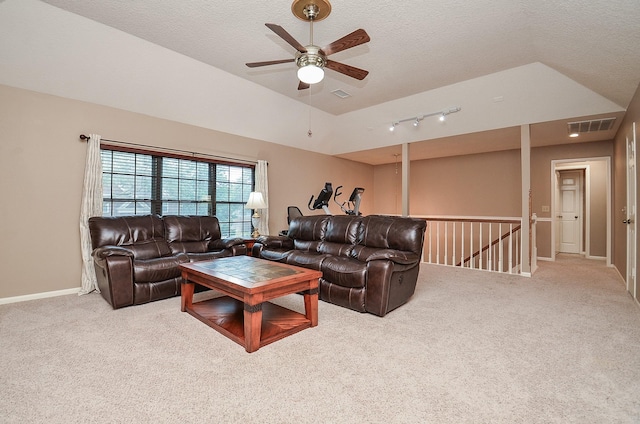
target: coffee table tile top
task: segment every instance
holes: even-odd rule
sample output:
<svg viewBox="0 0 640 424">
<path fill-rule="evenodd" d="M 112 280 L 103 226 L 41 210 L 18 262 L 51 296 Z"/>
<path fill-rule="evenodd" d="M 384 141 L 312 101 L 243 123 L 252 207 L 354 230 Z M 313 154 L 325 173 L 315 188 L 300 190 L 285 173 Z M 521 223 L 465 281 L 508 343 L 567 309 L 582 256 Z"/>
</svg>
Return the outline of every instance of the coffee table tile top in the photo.
<svg viewBox="0 0 640 424">
<path fill-rule="evenodd" d="M 236 256 L 213 261 L 199 262 L 194 263 L 190 266 L 195 269 L 202 269 L 209 273 L 217 275 L 221 277 L 232 278 L 242 280 L 248 284 L 253 284 L 303 273 L 306 270 L 300 269 L 295 269 L 291 267 L 275 267 L 273 262 L 258 261 L 246 256 Z"/>
</svg>

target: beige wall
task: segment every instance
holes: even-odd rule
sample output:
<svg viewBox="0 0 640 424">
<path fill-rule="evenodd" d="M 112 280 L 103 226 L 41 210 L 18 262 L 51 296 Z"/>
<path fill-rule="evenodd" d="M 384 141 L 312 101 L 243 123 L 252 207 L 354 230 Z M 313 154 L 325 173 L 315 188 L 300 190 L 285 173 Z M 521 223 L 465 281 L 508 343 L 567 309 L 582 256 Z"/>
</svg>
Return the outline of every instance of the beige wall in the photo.
<svg viewBox="0 0 640 424">
<path fill-rule="evenodd" d="M 520 165 L 520 150 L 498 152 L 424 160 L 411 162 L 410 175 L 410 215 L 499 216 L 521 216 L 520 197 L 521 188 Z M 376 166 L 374 170 L 374 209 L 386 213 L 401 214 L 401 165 L 396 164 Z"/>
<path fill-rule="evenodd" d="M 638 133 L 640 133 L 640 85 L 627 109 L 625 116 L 614 141 L 614 179 L 615 183 L 613 213 L 613 231 L 614 235 L 613 256 L 613 264 L 622 276 L 626 278 L 627 254 L 627 234 L 626 236 L 627 226 L 621 222 L 627 218 L 625 213 L 627 197 L 626 192 L 626 137 L 631 135 L 633 122 L 636 122 L 636 142 L 638 142 Z M 636 249 L 637 254 L 640 253 L 640 244 Z M 638 163 L 638 156 L 636 153 L 636 170 Z M 640 260 L 636 261 L 640 264 Z"/>
<path fill-rule="evenodd" d="M 80 287 L 79 209 L 87 144 L 79 142 L 79 134 L 97 133 L 105 138 L 163 147 L 256 160 L 263 159 L 269 161 L 270 231 L 275 233 L 287 227 L 286 206 L 297 205 L 307 214 L 306 206 L 310 196 L 317 194 L 327 181 L 344 186 L 345 201 L 354 186 L 365 187 L 361 208 L 364 214 L 373 213 L 373 167 L 364 164 L 178 123 L 88 103 L 41 94 L 0 85 L 0 199 L 0 258 L 3 268 L 3 277 L 0 283 L 0 298 L 40 293 Z M 299 137 L 301 147 L 308 140 L 306 132 Z M 334 213 L 341 213 L 334 203 L 331 208 Z"/>
</svg>

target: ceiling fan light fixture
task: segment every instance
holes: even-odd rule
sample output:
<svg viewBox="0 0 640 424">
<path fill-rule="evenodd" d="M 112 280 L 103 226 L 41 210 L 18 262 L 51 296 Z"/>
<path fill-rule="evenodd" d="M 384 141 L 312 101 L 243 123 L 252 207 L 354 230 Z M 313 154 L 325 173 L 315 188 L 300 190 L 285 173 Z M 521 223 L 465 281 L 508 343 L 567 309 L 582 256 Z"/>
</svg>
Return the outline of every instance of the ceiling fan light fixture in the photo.
<svg viewBox="0 0 640 424">
<path fill-rule="evenodd" d="M 324 76 L 324 72 L 323 68 L 317 66 L 312 64 L 300 67 L 297 72 L 298 79 L 303 82 L 309 84 L 314 84 L 318 83 L 322 80 Z"/>
<path fill-rule="evenodd" d="M 315 84 L 320 82 L 324 77 L 324 66 L 326 62 L 324 57 L 321 55 L 317 46 L 307 46 L 307 52 L 299 54 L 296 60 L 296 63 L 298 67 L 297 75 L 299 80 L 308 84 Z"/>
</svg>

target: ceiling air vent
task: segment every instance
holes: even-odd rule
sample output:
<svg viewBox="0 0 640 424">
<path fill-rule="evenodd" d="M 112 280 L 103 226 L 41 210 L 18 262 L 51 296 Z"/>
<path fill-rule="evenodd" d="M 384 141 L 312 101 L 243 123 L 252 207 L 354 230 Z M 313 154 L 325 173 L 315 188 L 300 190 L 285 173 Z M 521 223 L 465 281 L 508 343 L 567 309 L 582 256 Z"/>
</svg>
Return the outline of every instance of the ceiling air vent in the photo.
<svg viewBox="0 0 640 424">
<path fill-rule="evenodd" d="M 346 92 L 341 89 L 337 89 L 330 92 L 342 99 L 347 98 L 351 96 L 352 95 Z"/>
<path fill-rule="evenodd" d="M 573 122 L 568 122 L 568 130 L 569 134 L 579 133 L 583 133 L 612 130 L 616 118 L 614 117 L 612 118 L 606 118 L 602 119 Z"/>
</svg>

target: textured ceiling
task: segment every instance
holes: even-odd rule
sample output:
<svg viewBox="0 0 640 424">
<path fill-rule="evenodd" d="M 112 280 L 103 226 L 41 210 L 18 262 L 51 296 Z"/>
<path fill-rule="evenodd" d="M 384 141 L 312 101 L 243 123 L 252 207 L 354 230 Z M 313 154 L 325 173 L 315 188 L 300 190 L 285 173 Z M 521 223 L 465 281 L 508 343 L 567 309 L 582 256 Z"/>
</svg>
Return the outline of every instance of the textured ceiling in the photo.
<svg viewBox="0 0 640 424">
<path fill-rule="evenodd" d="M 519 148 L 518 126 L 531 123 L 532 146 L 611 139 L 640 81 L 640 10 L 637 0 L 598 2 L 591 0 L 473 0 L 428 1 L 422 0 L 332 0 L 332 15 L 314 25 L 314 43 L 322 47 L 359 28 L 367 30 L 371 42 L 331 55 L 330 59 L 370 71 L 362 82 L 327 69 L 324 81 L 300 92 L 294 63 L 248 69 L 244 63 L 293 58 L 295 50 L 263 24 L 279 24 L 304 46 L 309 43 L 309 25 L 291 14 L 291 0 L 266 1 L 162 0 L 0 0 L 0 83 L 114 107 L 261 140 L 283 144 L 373 164 L 393 162 L 401 144 L 412 143 L 411 159 Z M 575 140 L 567 138 L 566 123 L 572 120 L 617 116 L 615 128 Z M 454 106 L 463 107 L 443 125 L 425 120 L 417 129 L 407 123 L 392 135 L 387 128 L 392 121 Z M 352 95 L 344 100 L 330 93 L 338 88 Z M 306 136 L 313 125 L 313 138 Z"/>
<path fill-rule="evenodd" d="M 621 106 L 627 106 L 640 80 L 640 8 L 637 0 L 598 2 L 591 0 L 538 1 L 512 0 L 453 0 L 447 1 L 403 0 L 333 0 L 330 17 L 314 24 L 314 43 L 323 46 L 359 28 L 365 29 L 372 39 L 369 43 L 332 55 L 331 59 L 371 71 L 369 76 L 359 81 L 329 70 L 324 81 L 314 88 L 312 99 L 305 99 L 310 90 L 298 91 L 295 65 L 291 63 L 251 69 L 243 65 L 248 62 L 293 58 L 295 50 L 266 27 L 263 23 L 274 23 L 282 26 L 304 46 L 309 42 L 309 25 L 292 15 L 290 0 L 248 2 L 235 0 L 218 1 L 206 0 L 116 0 L 102 1 L 44 0 L 50 4 L 105 24 L 249 80 L 295 99 L 310 101 L 315 107 L 336 115 L 530 63 L 541 62 Z M 340 88 L 353 96 L 343 100 L 330 93 Z"/>
</svg>

